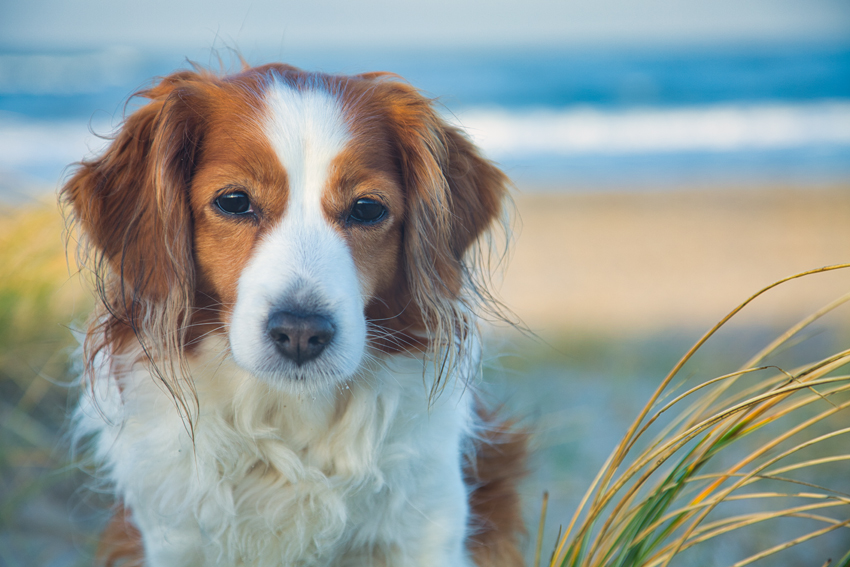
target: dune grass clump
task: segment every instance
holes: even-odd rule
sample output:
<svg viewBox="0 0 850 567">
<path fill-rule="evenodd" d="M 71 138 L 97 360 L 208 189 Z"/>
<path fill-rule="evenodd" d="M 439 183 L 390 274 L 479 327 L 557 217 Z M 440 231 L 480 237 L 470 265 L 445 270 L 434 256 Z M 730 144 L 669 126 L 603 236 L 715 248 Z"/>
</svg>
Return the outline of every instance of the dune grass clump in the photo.
<svg viewBox="0 0 850 567">
<path fill-rule="evenodd" d="M 68 325 L 91 308 L 92 298 L 78 280 L 70 276 L 63 238 L 64 220 L 54 204 L 45 202 L 12 209 L 0 214 L 0 565 L 35 565 L 50 564 L 73 544 L 84 548 L 85 534 L 68 519 L 70 506 L 64 506 L 81 481 L 68 462 L 65 447 L 60 445 L 60 431 L 66 419 L 69 389 L 72 379 L 70 353 L 76 346 Z"/>
<path fill-rule="evenodd" d="M 550 567 L 662 567 L 674 565 L 706 564 L 709 549 L 731 533 L 755 533 L 745 556 L 733 559 L 735 567 L 752 564 L 775 565 L 785 551 L 797 545 L 840 530 L 843 534 L 833 540 L 847 542 L 840 556 L 820 559 L 817 565 L 850 566 L 850 496 L 847 485 L 850 456 L 850 348 L 823 358 L 788 368 L 765 362 L 785 348 L 815 321 L 850 299 L 849 293 L 795 325 L 736 370 L 680 392 L 668 392 L 685 365 L 713 334 L 749 303 L 776 286 L 792 279 L 847 268 L 850 264 L 826 267 L 786 278 L 754 294 L 709 331 L 682 358 L 661 383 L 599 473 L 563 532 L 551 557 Z M 831 466 L 838 474 L 822 474 Z M 697 555 L 686 555 L 692 547 Z"/>
</svg>

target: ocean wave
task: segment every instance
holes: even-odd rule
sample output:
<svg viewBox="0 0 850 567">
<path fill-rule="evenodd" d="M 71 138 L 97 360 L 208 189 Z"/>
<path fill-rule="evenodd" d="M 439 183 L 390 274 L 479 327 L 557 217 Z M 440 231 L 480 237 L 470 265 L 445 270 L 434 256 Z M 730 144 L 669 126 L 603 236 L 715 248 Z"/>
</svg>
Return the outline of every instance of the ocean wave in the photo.
<svg viewBox="0 0 850 567">
<path fill-rule="evenodd" d="M 0 171 L 4 171 L 8 175 L 37 182 L 56 183 L 66 166 L 87 157 L 95 155 L 102 151 L 108 142 L 93 132 L 106 133 L 110 131 L 107 123 L 101 121 L 49 120 L 30 120 L 0 112 Z"/>
<path fill-rule="evenodd" d="M 685 175 L 723 170 L 740 171 L 744 166 L 757 171 L 801 171 L 805 177 L 827 170 L 847 174 L 846 157 L 850 152 L 850 101 L 826 101 L 804 104 L 721 105 L 677 108 L 650 108 L 617 110 L 589 107 L 571 107 L 558 110 L 519 111 L 496 108 L 473 108 L 449 118 L 463 126 L 488 157 L 523 175 L 581 175 L 591 178 L 613 171 L 628 178 L 632 172 L 647 170 L 650 178 L 675 170 Z M 53 184 L 59 180 L 67 165 L 103 150 L 107 141 L 93 133 L 108 134 L 116 126 L 106 114 L 96 120 L 33 120 L 17 114 L 0 112 L 0 171 L 6 176 Z"/>
<path fill-rule="evenodd" d="M 510 111 L 499 108 L 474 108 L 457 115 L 455 119 L 484 150 L 486 154 L 496 159 L 536 156 L 604 155 L 694 152 L 730 152 L 791 149 L 823 145 L 850 145 L 850 101 L 824 101 L 798 104 L 777 104 L 765 103 L 754 105 L 735 104 L 672 108 L 639 108 L 616 110 L 587 107 L 525 111 Z"/>
</svg>

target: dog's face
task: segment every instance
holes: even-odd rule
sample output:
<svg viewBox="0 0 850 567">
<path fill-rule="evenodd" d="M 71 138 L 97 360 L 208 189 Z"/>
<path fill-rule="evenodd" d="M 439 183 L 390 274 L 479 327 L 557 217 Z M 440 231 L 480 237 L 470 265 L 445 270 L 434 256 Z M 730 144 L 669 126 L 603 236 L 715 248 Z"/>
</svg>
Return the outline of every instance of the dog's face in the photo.
<svg viewBox="0 0 850 567">
<path fill-rule="evenodd" d="M 435 327 L 460 332 L 456 309 L 465 281 L 464 253 L 498 213 L 506 182 L 501 172 L 480 157 L 470 142 L 436 115 L 428 101 L 411 88 L 378 75 L 339 77 L 307 74 L 286 66 L 266 66 L 223 78 L 192 72 L 173 75 L 143 95 L 153 100 L 131 116 L 105 155 L 82 166 L 63 191 L 115 281 L 104 287 L 103 300 L 114 320 L 109 328 L 119 344 L 128 328 L 141 341 L 170 331 L 181 336 L 178 348 L 186 349 L 205 332 L 226 332 L 234 361 L 256 376 L 278 386 L 334 384 L 355 376 L 367 353 L 421 348 Z M 143 330 L 146 321 L 179 322 L 180 329 Z"/>
<path fill-rule="evenodd" d="M 370 124 L 352 124 L 342 100 L 318 88 L 297 89 L 272 79 L 261 96 L 264 107 L 251 122 L 227 115 L 208 131 L 191 185 L 192 207 L 195 223 L 195 250 L 199 272 L 223 306 L 233 355 L 239 365 L 265 379 L 333 380 L 350 377 L 358 369 L 366 347 L 365 307 L 377 296 L 385 294 L 396 279 L 405 202 L 398 171 L 391 159 L 390 145 L 377 120 Z M 234 147 L 233 138 L 244 141 Z"/>
</svg>

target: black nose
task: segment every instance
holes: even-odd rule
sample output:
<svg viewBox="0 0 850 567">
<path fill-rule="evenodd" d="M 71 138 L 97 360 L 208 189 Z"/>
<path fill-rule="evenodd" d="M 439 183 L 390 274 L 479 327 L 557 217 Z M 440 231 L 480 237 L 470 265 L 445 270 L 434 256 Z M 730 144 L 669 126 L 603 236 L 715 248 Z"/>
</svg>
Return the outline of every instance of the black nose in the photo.
<svg viewBox="0 0 850 567">
<path fill-rule="evenodd" d="M 332 339 L 335 332 L 334 326 L 326 317 L 319 315 L 298 315 L 290 312 L 278 311 L 270 316 L 267 327 L 268 334 L 281 354 L 294 362 L 299 366 L 319 356 Z"/>
</svg>

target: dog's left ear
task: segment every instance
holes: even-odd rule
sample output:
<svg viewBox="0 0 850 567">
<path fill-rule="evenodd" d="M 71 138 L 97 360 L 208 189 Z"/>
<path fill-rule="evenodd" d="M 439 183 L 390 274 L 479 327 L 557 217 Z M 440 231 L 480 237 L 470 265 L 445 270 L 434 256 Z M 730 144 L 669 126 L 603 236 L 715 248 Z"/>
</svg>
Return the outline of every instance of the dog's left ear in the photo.
<svg viewBox="0 0 850 567">
<path fill-rule="evenodd" d="M 399 163 L 407 201 L 404 231 L 404 245 L 406 281 L 416 303 L 427 312 L 427 303 L 457 300 L 467 277 L 464 255 L 500 214 L 507 191 L 508 179 L 494 164 L 484 158 L 463 133 L 443 120 L 433 109 L 432 102 L 411 87 L 400 83 L 383 83 L 390 92 L 389 99 L 390 124 L 398 147 Z"/>
<path fill-rule="evenodd" d="M 443 174 L 447 182 L 451 199 L 452 251 L 456 257 L 461 258 L 471 245 L 500 215 L 507 190 L 508 179 L 494 164 L 481 156 L 478 150 L 465 135 L 453 127 L 443 125 L 441 136 L 446 149 L 446 160 L 442 167 Z"/>
</svg>

